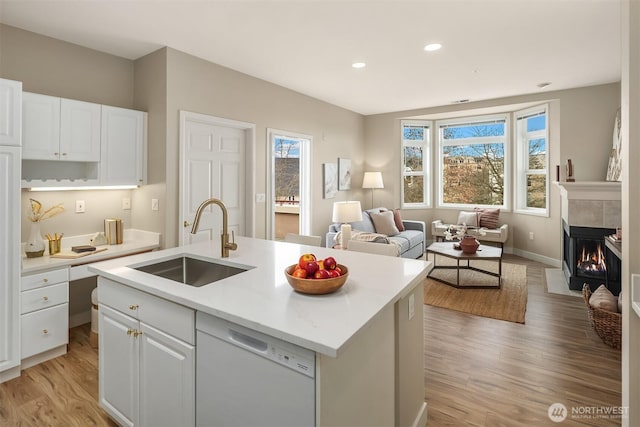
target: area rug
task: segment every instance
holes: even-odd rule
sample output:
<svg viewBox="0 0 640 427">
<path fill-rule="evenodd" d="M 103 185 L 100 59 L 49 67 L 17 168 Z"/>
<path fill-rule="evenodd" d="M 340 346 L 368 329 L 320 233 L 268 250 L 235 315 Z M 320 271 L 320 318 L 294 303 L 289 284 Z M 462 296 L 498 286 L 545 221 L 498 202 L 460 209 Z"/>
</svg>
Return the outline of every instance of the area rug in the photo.
<svg viewBox="0 0 640 427">
<path fill-rule="evenodd" d="M 502 262 L 502 285 L 500 289 L 458 289 L 429 278 L 425 279 L 424 290 L 424 303 L 430 305 L 454 310 L 480 316 L 524 324 L 527 300 L 527 290 L 526 265 L 513 264 Z M 470 270 L 461 270 L 461 283 L 466 283 L 495 285 L 497 278 Z M 456 270 L 433 270 L 432 275 L 455 283 Z M 497 262 L 485 261 L 477 261 L 470 264 L 483 269 L 497 272 Z M 456 261 L 440 256 L 436 259 L 438 265 L 453 265 Z"/>
</svg>

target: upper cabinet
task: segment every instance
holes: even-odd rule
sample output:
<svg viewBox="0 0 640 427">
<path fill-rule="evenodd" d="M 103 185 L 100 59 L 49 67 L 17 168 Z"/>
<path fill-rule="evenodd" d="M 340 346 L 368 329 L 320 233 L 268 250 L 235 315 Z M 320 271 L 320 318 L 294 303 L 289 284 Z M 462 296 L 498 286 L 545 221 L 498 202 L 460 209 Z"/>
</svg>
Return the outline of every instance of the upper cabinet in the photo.
<svg viewBox="0 0 640 427">
<path fill-rule="evenodd" d="M 72 187 L 93 186 L 138 185 L 144 184 L 146 180 L 146 113 L 138 111 L 67 99 L 24 92 L 22 104 L 22 144 L 23 148 L 22 187 Z"/>
<path fill-rule="evenodd" d="M 100 130 L 101 106 L 96 104 L 24 92 L 23 97 L 23 159 L 42 160 L 52 160 L 94 162 L 100 162 Z"/>
<path fill-rule="evenodd" d="M 106 106 L 102 106 L 102 137 L 100 179 L 101 185 L 141 185 L 145 183 L 146 179 L 146 113 L 138 111 Z"/>
<path fill-rule="evenodd" d="M 17 81 L 8 80 L 4 79 L 0 79 L 0 145 L 21 146 L 21 111 L 22 83 Z"/>
</svg>

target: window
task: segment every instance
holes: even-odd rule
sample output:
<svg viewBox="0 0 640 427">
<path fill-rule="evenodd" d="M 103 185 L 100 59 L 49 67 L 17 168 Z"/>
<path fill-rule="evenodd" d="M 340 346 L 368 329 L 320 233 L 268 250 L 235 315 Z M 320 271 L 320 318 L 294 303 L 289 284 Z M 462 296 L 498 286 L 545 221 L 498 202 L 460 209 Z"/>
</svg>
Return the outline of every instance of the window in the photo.
<svg viewBox="0 0 640 427">
<path fill-rule="evenodd" d="M 548 145 L 547 104 L 515 113 L 516 177 L 516 211 L 541 215 L 548 215 Z"/>
<path fill-rule="evenodd" d="M 422 208 L 430 206 L 429 181 L 430 159 L 430 134 L 431 122 L 417 122 L 401 121 L 402 135 L 402 178 L 403 182 L 402 189 L 402 208 Z"/>
<path fill-rule="evenodd" d="M 503 207 L 508 206 L 508 181 L 504 178 L 508 160 L 507 127 L 507 115 L 496 115 L 440 121 L 435 124 L 438 130 L 438 156 L 437 169 L 439 174 L 438 199 L 440 206 L 457 207 L 490 206 Z"/>
</svg>

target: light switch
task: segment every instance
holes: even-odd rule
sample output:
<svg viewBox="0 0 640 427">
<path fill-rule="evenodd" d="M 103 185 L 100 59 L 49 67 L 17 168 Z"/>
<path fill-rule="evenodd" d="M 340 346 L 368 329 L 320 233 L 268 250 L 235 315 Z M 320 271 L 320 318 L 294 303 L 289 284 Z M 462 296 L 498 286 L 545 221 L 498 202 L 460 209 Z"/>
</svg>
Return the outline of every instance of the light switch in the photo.
<svg viewBox="0 0 640 427">
<path fill-rule="evenodd" d="M 159 200 L 157 199 L 152 199 L 151 202 L 151 207 L 152 211 L 158 211 L 159 209 Z"/>
<path fill-rule="evenodd" d="M 83 200 L 76 200 L 76 205 L 75 212 L 78 213 L 84 213 L 85 211 L 85 201 Z"/>
<path fill-rule="evenodd" d="M 123 198 L 122 201 L 122 208 L 123 210 L 127 210 L 131 209 L 131 202 L 130 198 Z"/>
</svg>

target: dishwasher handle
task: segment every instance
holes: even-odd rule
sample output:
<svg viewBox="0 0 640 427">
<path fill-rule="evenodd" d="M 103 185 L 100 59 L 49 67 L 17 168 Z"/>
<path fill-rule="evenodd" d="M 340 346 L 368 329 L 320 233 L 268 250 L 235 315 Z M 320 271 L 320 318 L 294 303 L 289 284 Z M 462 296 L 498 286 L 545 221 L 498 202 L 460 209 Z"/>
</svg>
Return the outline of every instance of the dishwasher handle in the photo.
<svg viewBox="0 0 640 427">
<path fill-rule="evenodd" d="M 268 343 L 264 341 L 246 334 L 237 331 L 230 328 L 228 329 L 229 335 L 228 333 L 229 340 L 234 342 L 244 347 L 246 347 L 254 351 L 262 353 L 266 353 L 268 347 Z"/>
</svg>

